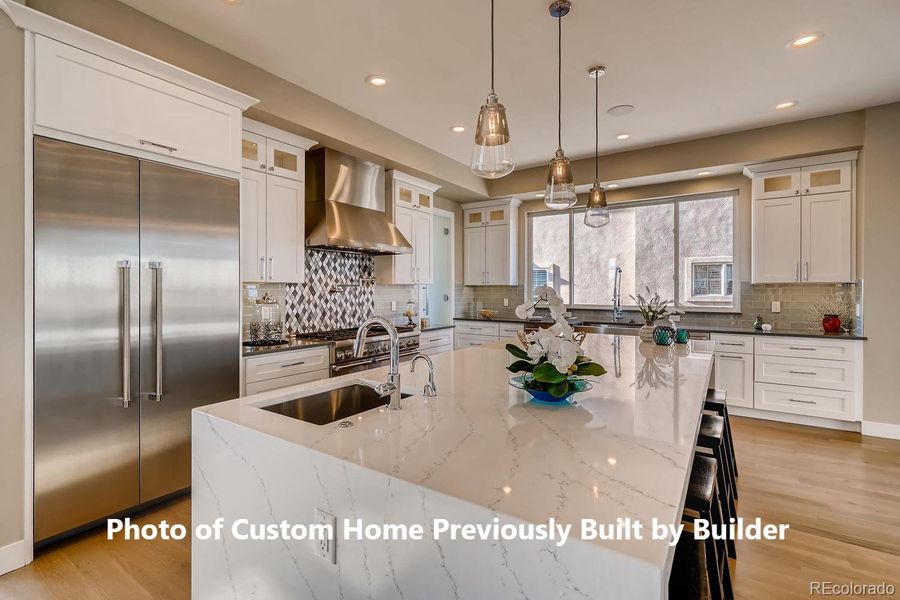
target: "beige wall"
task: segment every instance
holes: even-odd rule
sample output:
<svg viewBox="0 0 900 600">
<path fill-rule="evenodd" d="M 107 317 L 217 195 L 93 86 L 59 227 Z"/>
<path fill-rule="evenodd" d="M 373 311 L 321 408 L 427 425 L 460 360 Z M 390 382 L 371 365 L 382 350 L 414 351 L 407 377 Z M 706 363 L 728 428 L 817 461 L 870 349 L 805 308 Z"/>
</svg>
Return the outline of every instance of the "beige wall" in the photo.
<svg viewBox="0 0 900 600">
<path fill-rule="evenodd" d="M 866 196 L 863 226 L 863 246 L 868 260 L 865 271 L 864 298 L 866 332 L 870 339 L 865 343 L 864 402 L 864 420 L 900 425 L 900 371 L 897 367 L 897 358 L 900 353 L 900 320 L 897 313 L 897 306 L 900 301 L 900 272 L 896 258 L 900 249 L 900 102 L 865 110 L 865 159 L 860 170 Z"/>
<path fill-rule="evenodd" d="M 462 207 L 459 203 L 440 196 L 435 196 L 435 207 L 441 209 L 449 211 L 454 214 L 454 238 L 453 242 L 454 252 L 454 282 L 461 282 L 463 278 L 463 239 L 462 216 Z"/>
<path fill-rule="evenodd" d="M 23 85 L 23 33 L 15 28 L 5 15 L 0 14 L 0 81 L 0 179 L 0 213 L 4 217 L 0 221 L 0 292 L 0 328 L 3 332 L 3 342 L 0 346 L 0 547 L 22 539 L 24 535 L 23 515 L 24 437 L 23 425 L 24 387 L 24 282 L 23 135 L 24 128 Z"/>
<path fill-rule="evenodd" d="M 666 173 L 673 173 L 725 165 L 742 164 L 856 148 L 863 144 L 864 117 L 863 110 L 694 140 L 611 154 L 601 157 L 601 177 L 605 182 Z M 545 187 L 547 171 L 545 165 L 536 168 L 519 170 L 508 176 L 488 183 L 491 197 L 500 197 L 541 190 Z M 591 184 L 594 172 L 593 158 L 573 161 L 573 168 L 577 185 Z"/>
<path fill-rule="evenodd" d="M 397 168 L 443 185 L 441 194 L 450 198 L 479 199 L 487 196 L 486 182 L 473 174 L 467 166 L 407 138 L 304 89 L 194 38 L 114 0 L 28 0 L 28 6 L 258 98 L 260 102 L 248 112 L 249 116 L 384 165 L 388 168 Z"/>
</svg>

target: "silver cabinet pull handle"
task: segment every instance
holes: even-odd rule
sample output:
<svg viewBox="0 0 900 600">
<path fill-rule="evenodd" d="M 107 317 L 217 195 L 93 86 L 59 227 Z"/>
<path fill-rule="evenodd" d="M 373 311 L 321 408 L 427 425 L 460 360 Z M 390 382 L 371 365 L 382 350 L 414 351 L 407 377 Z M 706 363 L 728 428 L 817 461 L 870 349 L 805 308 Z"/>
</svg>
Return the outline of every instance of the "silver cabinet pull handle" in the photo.
<svg viewBox="0 0 900 600">
<path fill-rule="evenodd" d="M 787 400 L 791 402 L 807 404 L 816 404 L 816 402 L 811 400 L 804 400 L 792 398 L 788 398 Z"/>
<path fill-rule="evenodd" d="M 121 324 L 122 352 L 122 387 L 123 407 L 128 408 L 131 401 L 130 377 L 131 369 L 131 319 L 130 292 L 131 260 L 121 260 L 117 265 L 121 272 L 122 282 L 122 320 Z"/>
<path fill-rule="evenodd" d="M 798 261 L 795 266 L 795 281 L 801 281 L 800 272 L 800 264 Z"/>
<path fill-rule="evenodd" d="M 432 338 L 427 341 L 429 342 L 433 342 L 440 341 L 443 339 L 441 338 Z"/>
<path fill-rule="evenodd" d="M 809 281 L 809 261 L 805 262 L 805 272 L 804 279 L 805 281 Z"/>
<path fill-rule="evenodd" d="M 290 363 L 282 364 L 281 363 L 281 368 L 285 368 L 289 367 L 302 365 L 306 362 L 302 360 L 300 361 Z"/>
<path fill-rule="evenodd" d="M 807 375 L 814 376 L 818 374 L 815 372 L 801 371 L 793 370 L 789 370 L 790 375 L 791 374 Z"/>
<path fill-rule="evenodd" d="M 269 280 L 272 280 L 274 275 L 274 257 L 270 256 L 268 259 L 269 266 L 268 277 Z"/>
<path fill-rule="evenodd" d="M 815 351 L 818 349 L 811 347 L 800 347 L 790 346 L 789 348 L 790 350 L 811 351 Z"/>
<path fill-rule="evenodd" d="M 744 357 L 740 356 L 730 355 L 718 355 L 722 358 L 727 358 L 732 359 L 743 360 Z"/>
<path fill-rule="evenodd" d="M 725 342 L 717 342 L 722 345 L 733 346 L 741 346 L 745 345 L 743 343 Z"/>
<path fill-rule="evenodd" d="M 261 255 L 260 260 L 260 278 L 264 280 L 266 278 L 265 257 Z"/>
<path fill-rule="evenodd" d="M 155 261 L 151 261 L 148 266 L 154 273 L 154 317 L 155 359 L 155 387 L 152 397 L 157 402 L 161 401 L 163 393 L 163 337 L 162 280 L 162 262 Z"/>
<path fill-rule="evenodd" d="M 176 152 L 178 148 L 166 145 L 143 139 L 139 139 L 139 143 L 142 145 L 148 145 L 159 148 L 164 149 L 170 152 Z"/>
</svg>

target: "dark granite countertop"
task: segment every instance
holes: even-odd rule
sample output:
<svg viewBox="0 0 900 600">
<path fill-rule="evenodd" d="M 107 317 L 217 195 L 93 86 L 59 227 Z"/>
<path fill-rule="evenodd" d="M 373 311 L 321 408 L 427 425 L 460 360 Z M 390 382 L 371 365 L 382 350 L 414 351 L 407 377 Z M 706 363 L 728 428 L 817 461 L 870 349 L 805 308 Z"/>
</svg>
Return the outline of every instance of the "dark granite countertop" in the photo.
<svg viewBox="0 0 900 600">
<path fill-rule="evenodd" d="M 698 324 L 686 324 L 676 323 L 675 325 L 693 332 L 767 336 L 786 337 L 794 337 L 849 340 L 867 340 L 866 336 L 849 333 L 827 333 L 821 330 L 785 329 L 774 329 L 767 332 L 748 327 L 713 326 Z M 639 328 L 640 324 L 585 321 L 584 326 L 597 325 L 613 325 L 621 327 L 632 327 Z"/>
<path fill-rule="evenodd" d="M 249 357 L 280 352 L 295 350 L 313 347 L 328 346 L 333 342 L 320 340 L 306 340 L 291 338 L 288 343 L 276 346 L 268 346 L 254 347 L 242 346 L 242 357 Z"/>
<path fill-rule="evenodd" d="M 454 317 L 454 321 L 474 321 L 487 322 L 510 323 L 523 323 L 544 324 L 549 325 L 554 322 L 549 318 L 535 319 L 520 319 L 516 317 L 506 317 L 496 316 L 488 319 L 478 316 L 468 317 L 467 315 L 462 317 Z M 581 319 L 577 317 L 567 317 L 567 320 L 574 325 L 581 323 Z"/>
<path fill-rule="evenodd" d="M 421 332 L 433 331 L 447 329 L 455 328 L 455 325 L 451 324 L 430 324 L 429 326 L 424 328 L 420 328 Z"/>
</svg>

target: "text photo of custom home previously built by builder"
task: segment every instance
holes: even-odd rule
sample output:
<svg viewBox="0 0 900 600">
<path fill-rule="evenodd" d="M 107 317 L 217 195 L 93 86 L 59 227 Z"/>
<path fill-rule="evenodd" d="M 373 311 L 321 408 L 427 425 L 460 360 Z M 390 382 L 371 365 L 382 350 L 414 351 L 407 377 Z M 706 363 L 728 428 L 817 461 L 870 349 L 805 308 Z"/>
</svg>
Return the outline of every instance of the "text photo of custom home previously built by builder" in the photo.
<svg viewBox="0 0 900 600">
<path fill-rule="evenodd" d="M 634 0 L 394 0 L 0 0 L 0 329 L 0 600 L 88 599 L 526 599 L 731 600 L 896 597 L 900 574 L 900 3 L 893 0 Z"/>
</svg>

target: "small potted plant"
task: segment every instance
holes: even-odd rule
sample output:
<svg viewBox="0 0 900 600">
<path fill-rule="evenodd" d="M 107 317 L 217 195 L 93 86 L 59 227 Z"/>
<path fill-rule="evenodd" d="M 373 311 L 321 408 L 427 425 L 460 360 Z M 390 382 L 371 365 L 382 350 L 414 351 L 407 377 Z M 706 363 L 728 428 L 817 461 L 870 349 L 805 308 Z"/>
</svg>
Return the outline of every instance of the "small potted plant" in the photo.
<svg viewBox="0 0 900 600">
<path fill-rule="evenodd" d="M 505 347 L 516 359 L 506 368 L 511 372 L 525 374 L 510 379 L 510 385 L 524 390 L 539 402 L 552 403 L 561 403 L 577 392 L 585 391 L 592 386 L 583 378 L 589 376 L 599 377 L 606 373 L 605 368 L 585 357 L 581 345 L 585 335 L 576 333 L 564 317 L 565 306 L 552 288 L 543 286 L 536 289 L 537 300 L 533 304 L 526 303 L 516 308 L 516 315 L 524 319 L 530 317 L 536 307 L 547 305 L 555 322 L 550 328 L 540 328 L 527 334 L 519 334 L 521 345 L 509 344 Z"/>
<path fill-rule="evenodd" d="M 639 295 L 635 298 L 634 296 L 630 296 L 637 304 L 640 312 L 646 324 L 640 328 L 639 335 L 641 340 L 645 342 L 654 342 L 654 335 L 655 325 L 657 321 L 664 318 L 669 315 L 668 306 L 674 300 L 663 300 L 657 293 L 650 296 L 651 292 L 648 286 L 646 289 L 647 296 Z"/>
</svg>

